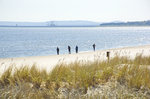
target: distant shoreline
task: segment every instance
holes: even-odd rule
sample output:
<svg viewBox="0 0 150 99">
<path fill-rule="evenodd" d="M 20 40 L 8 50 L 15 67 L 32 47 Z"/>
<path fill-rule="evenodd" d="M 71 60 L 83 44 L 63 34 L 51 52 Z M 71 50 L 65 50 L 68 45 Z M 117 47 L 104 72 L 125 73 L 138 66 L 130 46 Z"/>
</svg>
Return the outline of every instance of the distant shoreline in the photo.
<svg viewBox="0 0 150 99">
<path fill-rule="evenodd" d="M 51 28 L 56 27 L 101 27 L 99 26 L 0 26 L 1 27 L 47 27 Z"/>
<path fill-rule="evenodd" d="M 55 21 L 39 22 L 18 22 L 4 21 L 0 21 L 0 27 L 134 27 L 132 26 L 137 27 L 150 26 L 150 20 L 144 21 L 135 21 L 119 22 L 98 22 L 88 21 L 84 21 L 80 20 L 82 21 Z"/>
<path fill-rule="evenodd" d="M 36 28 L 40 27 L 53 28 L 62 27 L 66 28 L 64 27 L 68 28 L 66 27 L 150 27 L 150 25 L 140 26 L 136 26 L 132 25 L 134 26 L 0 26 L 1 27 L 17 27 L 15 28 L 20 27 L 30 27 L 28 28 L 33 27 L 38 27 Z"/>
</svg>

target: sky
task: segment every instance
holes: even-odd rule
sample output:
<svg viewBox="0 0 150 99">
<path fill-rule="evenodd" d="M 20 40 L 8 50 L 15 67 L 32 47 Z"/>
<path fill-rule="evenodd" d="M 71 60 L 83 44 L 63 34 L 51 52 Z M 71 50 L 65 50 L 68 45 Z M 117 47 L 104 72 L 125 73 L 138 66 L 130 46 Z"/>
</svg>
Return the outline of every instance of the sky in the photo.
<svg viewBox="0 0 150 99">
<path fill-rule="evenodd" d="M 0 21 L 17 21 L 30 22 L 28 21 L 34 22 L 49 21 L 53 21 L 60 20 L 58 21 L 67 20 L 85 20 L 99 22 L 121 21 L 137 21 L 150 20 L 150 0 L 0 0 Z"/>
</svg>

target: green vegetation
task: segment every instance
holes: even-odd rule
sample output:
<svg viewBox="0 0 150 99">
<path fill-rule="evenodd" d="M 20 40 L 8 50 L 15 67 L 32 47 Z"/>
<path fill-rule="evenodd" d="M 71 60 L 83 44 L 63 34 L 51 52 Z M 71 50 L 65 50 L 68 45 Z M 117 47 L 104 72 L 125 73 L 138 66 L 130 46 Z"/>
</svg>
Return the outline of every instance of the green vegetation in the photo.
<svg viewBox="0 0 150 99">
<path fill-rule="evenodd" d="M 61 98 L 65 97 L 66 98 L 96 98 L 107 99 L 113 97 L 121 99 L 132 98 L 140 98 L 146 99 L 150 97 L 150 57 L 143 57 L 140 55 L 141 56 L 137 56 L 134 60 L 130 60 L 129 58 L 125 57 L 115 57 L 108 62 L 106 61 L 95 60 L 94 62 L 86 61 L 77 61 L 73 63 L 67 64 L 63 63 L 59 63 L 50 73 L 47 73 L 46 70 L 40 70 L 36 68 L 36 65 L 34 65 L 30 68 L 27 66 L 17 69 L 12 66 L 0 76 L 0 97 L 1 99 L 6 98 L 15 99 L 13 98 L 22 99 L 22 98 L 37 99 Z M 99 91 L 97 92 L 93 89 L 98 89 Z M 93 92 L 90 94 L 88 93 Z"/>
</svg>

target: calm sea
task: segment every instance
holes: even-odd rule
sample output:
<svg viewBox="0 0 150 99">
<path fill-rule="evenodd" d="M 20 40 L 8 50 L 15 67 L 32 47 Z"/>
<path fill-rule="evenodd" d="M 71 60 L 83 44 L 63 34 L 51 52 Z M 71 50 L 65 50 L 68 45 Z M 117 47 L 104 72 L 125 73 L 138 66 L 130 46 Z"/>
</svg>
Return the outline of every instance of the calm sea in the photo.
<svg viewBox="0 0 150 99">
<path fill-rule="evenodd" d="M 0 27 L 0 58 L 14 57 L 33 56 L 56 55 L 56 47 L 58 46 L 60 49 L 60 54 L 64 54 L 68 53 L 67 48 L 68 44 L 69 46 L 70 44 L 72 53 L 75 53 L 75 47 L 77 44 L 79 48 L 79 52 L 90 51 L 92 51 L 92 46 L 95 42 L 96 46 L 96 50 L 106 49 L 111 48 L 116 48 L 130 46 L 134 46 L 150 44 L 150 27 L 68 27 L 60 28 L 35 27 Z"/>
</svg>

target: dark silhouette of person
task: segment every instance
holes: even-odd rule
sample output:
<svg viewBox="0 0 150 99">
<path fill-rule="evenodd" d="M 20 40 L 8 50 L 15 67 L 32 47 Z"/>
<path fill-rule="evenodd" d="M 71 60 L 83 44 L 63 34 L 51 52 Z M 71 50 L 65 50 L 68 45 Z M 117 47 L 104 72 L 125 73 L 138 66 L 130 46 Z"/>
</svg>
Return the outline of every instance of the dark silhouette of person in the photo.
<svg viewBox="0 0 150 99">
<path fill-rule="evenodd" d="M 94 43 L 93 45 L 93 49 L 95 52 L 95 49 L 96 45 Z"/>
<path fill-rule="evenodd" d="M 68 46 L 68 51 L 70 55 L 71 53 L 71 48 L 72 47 Z"/>
<path fill-rule="evenodd" d="M 59 55 L 59 48 L 57 47 L 56 51 L 57 49 L 57 55 Z"/>
<path fill-rule="evenodd" d="M 76 53 L 78 53 L 78 46 L 75 47 Z"/>
</svg>

